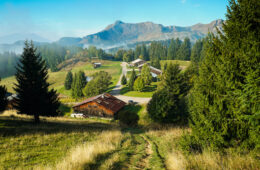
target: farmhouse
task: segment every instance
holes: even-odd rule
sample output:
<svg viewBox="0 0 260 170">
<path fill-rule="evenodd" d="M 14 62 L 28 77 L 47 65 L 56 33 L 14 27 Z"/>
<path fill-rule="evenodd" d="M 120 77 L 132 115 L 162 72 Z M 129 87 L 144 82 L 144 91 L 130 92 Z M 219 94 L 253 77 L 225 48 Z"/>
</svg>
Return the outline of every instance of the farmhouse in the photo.
<svg viewBox="0 0 260 170">
<path fill-rule="evenodd" d="M 13 109 L 14 109 L 15 98 L 17 98 L 17 94 L 14 94 L 7 92 L 6 97 L 7 101 L 7 105 L 6 109 L 10 110 Z"/>
<path fill-rule="evenodd" d="M 94 68 L 102 67 L 100 66 L 103 64 L 95 62 L 93 63 L 92 63 Z"/>
<path fill-rule="evenodd" d="M 138 66 L 147 62 L 141 59 L 137 59 L 131 62 L 131 66 Z"/>
<path fill-rule="evenodd" d="M 74 111 L 77 112 L 83 113 L 86 115 L 90 116 L 107 117 L 112 117 L 121 109 L 127 104 L 112 95 L 107 93 L 103 93 L 103 94 L 89 98 L 82 102 L 74 106 L 73 107 Z"/>
<path fill-rule="evenodd" d="M 153 77 L 157 77 L 162 74 L 162 71 L 154 67 L 150 66 L 149 65 L 151 72 L 151 73 Z M 138 66 L 140 73 L 144 64 L 142 64 Z"/>
</svg>

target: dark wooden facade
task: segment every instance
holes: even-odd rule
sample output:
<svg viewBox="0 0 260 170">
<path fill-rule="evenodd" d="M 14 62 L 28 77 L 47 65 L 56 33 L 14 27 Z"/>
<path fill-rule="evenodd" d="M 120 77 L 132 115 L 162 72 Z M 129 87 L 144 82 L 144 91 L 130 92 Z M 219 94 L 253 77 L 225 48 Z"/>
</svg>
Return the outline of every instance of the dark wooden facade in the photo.
<svg viewBox="0 0 260 170">
<path fill-rule="evenodd" d="M 112 117 L 121 109 L 126 105 L 126 103 L 107 93 L 105 93 L 103 94 L 89 98 L 82 102 L 74 106 L 73 108 L 75 112 L 83 113 L 88 116 L 107 117 Z"/>
</svg>

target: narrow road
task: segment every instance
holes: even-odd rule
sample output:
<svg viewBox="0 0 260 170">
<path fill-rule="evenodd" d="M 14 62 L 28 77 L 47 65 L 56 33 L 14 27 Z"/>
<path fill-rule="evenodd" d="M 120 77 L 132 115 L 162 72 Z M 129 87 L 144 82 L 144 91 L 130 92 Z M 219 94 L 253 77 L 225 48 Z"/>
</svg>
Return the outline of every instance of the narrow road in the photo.
<svg viewBox="0 0 260 170">
<path fill-rule="evenodd" d="M 125 96 L 120 94 L 120 91 L 123 86 L 121 84 L 121 80 L 122 76 L 127 74 L 127 67 L 126 69 L 127 64 L 126 62 L 122 62 L 121 64 L 122 68 L 122 73 L 116 86 L 110 93 L 111 94 L 123 101 L 127 103 L 128 103 L 129 100 L 131 100 L 139 104 L 144 104 L 149 102 L 151 98 L 134 97 Z"/>
</svg>

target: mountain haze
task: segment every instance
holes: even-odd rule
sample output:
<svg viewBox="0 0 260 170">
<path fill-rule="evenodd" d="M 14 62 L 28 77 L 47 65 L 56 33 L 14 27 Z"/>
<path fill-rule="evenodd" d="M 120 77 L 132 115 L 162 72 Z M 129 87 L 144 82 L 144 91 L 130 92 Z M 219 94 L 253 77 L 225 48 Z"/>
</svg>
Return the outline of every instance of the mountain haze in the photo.
<svg viewBox="0 0 260 170">
<path fill-rule="evenodd" d="M 195 42 L 197 40 L 206 36 L 208 32 L 216 33 L 216 27 L 222 30 L 222 24 L 224 21 L 219 19 L 212 22 L 208 24 L 198 24 L 191 26 L 186 27 L 174 26 L 164 26 L 160 24 L 156 24 L 151 22 L 133 23 L 125 23 L 121 21 L 117 21 L 113 24 L 109 25 L 103 30 L 100 32 L 86 36 L 82 38 L 63 38 L 58 41 L 58 43 L 66 42 L 66 44 L 74 44 L 72 45 L 79 44 L 86 46 L 93 45 L 102 48 L 106 48 L 118 46 L 121 46 L 125 44 L 129 44 L 137 42 L 159 40 L 165 40 L 173 38 L 178 38 L 182 40 L 186 37 L 190 38 L 191 42 Z"/>
</svg>

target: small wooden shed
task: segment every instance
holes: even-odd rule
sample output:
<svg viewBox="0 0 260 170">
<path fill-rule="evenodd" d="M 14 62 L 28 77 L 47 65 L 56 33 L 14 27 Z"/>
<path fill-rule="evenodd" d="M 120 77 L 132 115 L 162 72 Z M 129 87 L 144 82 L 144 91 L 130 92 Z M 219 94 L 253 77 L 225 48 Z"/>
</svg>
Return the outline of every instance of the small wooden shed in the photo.
<svg viewBox="0 0 260 170">
<path fill-rule="evenodd" d="M 94 68 L 102 67 L 100 66 L 103 64 L 95 62 L 93 63 L 92 63 Z"/>
</svg>

